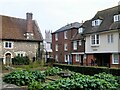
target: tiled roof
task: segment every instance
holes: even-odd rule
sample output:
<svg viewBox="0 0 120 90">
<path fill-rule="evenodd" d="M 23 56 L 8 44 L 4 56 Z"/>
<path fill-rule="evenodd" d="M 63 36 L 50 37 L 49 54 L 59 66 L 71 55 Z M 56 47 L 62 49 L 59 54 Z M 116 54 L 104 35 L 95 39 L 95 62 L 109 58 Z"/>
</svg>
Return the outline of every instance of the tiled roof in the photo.
<svg viewBox="0 0 120 90">
<path fill-rule="evenodd" d="M 0 15 L 0 16 L 2 20 L 2 39 L 6 39 L 19 40 L 29 40 L 27 39 L 26 39 L 25 34 L 27 30 L 26 31 L 27 27 L 27 20 L 25 19 L 17 18 L 6 16 Z M 34 35 L 32 41 L 42 41 L 43 39 L 41 32 L 40 32 L 39 28 L 34 20 L 32 20 L 33 22 L 33 33 Z"/>
<path fill-rule="evenodd" d="M 96 15 L 90 20 L 89 20 L 84 23 L 83 22 L 83 26 L 85 29 L 84 34 L 87 34 L 101 32 L 111 30 L 120 29 L 120 22 L 114 22 L 114 17 L 113 19 L 114 15 L 115 15 L 119 13 L 120 13 L 120 5 L 118 6 L 117 6 L 110 8 L 100 11 L 98 11 Z M 102 24 L 101 22 L 100 26 L 94 26 L 93 28 L 92 23 L 92 21 L 97 19 L 101 19 L 102 20 Z"/>
<path fill-rule="evenodd" d="M 78 22 L 75 22 L 64 26 L 53 33 L 56 33 L 64 31 L 69 30 L 73 28 L 78 28 L 82 25 Z"/>
</svg>

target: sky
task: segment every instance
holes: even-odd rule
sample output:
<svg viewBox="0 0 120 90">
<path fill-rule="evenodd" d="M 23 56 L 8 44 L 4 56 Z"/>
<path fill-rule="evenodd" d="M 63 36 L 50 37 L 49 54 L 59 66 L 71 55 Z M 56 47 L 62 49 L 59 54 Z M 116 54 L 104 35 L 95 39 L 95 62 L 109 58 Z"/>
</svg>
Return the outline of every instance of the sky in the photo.
<svg viewBox="0 0 120 90">
<path fill-rule="evenodd" d="M 33 13 L 33 19 L 37 21 L 39 27 L 42 33 L 43 37 L 45 37 L 45 30 L 51 30 L 53 32 L 68 24 L 75 22 L 79 22 L 80 23 L 90 19 L 99 11 L 119 5 L 118 4 L 118 3 L 120 0 L 0 0 L 0 15 L 4 15 L 14 17 L 26 19 L 26 13 L 28 12 Z"/>
</svg>

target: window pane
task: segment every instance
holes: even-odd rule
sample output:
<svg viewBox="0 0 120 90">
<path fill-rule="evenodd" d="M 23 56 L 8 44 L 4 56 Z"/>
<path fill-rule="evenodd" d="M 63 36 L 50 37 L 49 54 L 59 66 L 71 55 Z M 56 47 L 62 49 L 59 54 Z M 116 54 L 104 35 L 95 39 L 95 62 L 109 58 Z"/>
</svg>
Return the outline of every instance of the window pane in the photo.
<svg viewBox="0 0 120 90">
<path fill-rule="evenodd" d="M 91 40 L 92 44 L 95 44 L 95 35 L 92 35 L 91 38 L 92 42 Z"/>
<path fill-rule="evenodd" d="M 118 54 L 114 54 L 114 63 L 116 63 L 117 64 L 119 59 L 119 55 Z"/>
<path fill-rule="evenodd" d="M 9 48 L 11 48 L 12 43 L 10 41 L 9 44 Z"/>
<path fill-rule="evenodd" d="M 110 43 L 110 35 L 108 35 L 108 43 Z"/>
<path fill-rule="evenodd" d="M 113 41 L 113 34 L 111 34 L 111 44 Z"/>
<path fill-rule="evenodd" d="M 77 48 L 77 41 L 74 41 L 73 44 L 73 49 L 76 50 Z"/>
<path fill-rule="evenodd" d="M 8 47 L 8 42 L 5 42 L 5 47 Z"/>
<path fill-rule="evenodd" d="M 99 44 L 99 35 L 96 35 L 96 44 Z"/>
</svg>

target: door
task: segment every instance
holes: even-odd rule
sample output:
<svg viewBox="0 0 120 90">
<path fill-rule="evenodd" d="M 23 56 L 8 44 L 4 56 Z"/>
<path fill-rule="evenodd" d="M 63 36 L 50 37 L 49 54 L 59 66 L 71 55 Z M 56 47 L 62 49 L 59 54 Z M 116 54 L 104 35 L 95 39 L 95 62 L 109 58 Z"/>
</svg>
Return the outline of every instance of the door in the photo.
<svg viewBox="0 0 120 90">
<path fill-rule="evenodd" d="M 11 59 L 11 55 L 12 54 L 8 53 L 4 56 L 7 56 L 5 57 L 6 63 L 6 65 L 10 65 L 12 63 Z"/>
</svg>

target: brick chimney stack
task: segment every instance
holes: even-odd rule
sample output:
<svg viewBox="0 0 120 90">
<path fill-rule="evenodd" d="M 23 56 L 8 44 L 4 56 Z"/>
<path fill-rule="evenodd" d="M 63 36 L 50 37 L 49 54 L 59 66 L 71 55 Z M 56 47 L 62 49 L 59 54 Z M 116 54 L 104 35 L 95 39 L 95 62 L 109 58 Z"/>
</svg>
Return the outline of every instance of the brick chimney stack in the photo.
<svg viewBox="0 0 120 90">
<path fill-rule="evenodd" d="M 33 27 L 32 18 L 33 14 L 31 13 L 26 13 L 27 25 L 27 33 L 32 33 L 33 31 Z"/>
</svg>

